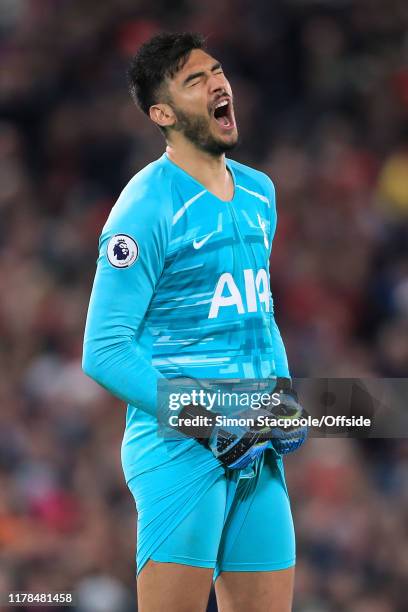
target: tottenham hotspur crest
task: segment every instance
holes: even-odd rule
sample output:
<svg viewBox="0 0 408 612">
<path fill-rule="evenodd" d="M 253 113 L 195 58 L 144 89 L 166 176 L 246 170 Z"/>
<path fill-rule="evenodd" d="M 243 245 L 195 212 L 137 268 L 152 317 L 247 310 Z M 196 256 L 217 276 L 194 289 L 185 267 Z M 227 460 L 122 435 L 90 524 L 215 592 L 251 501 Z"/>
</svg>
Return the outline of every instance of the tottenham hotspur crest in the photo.
<svg viewBox="0 0 408 612">
<path fill-rule="evenodd" d="M 117 268 L 124 268 L 129 267 L 135 263 L 139 254 L 139 249 L 135 240 L 126 234 L 117 234 L 110 239 L 107 249 L 107 256 L 111 265 Z"/>
</svg>

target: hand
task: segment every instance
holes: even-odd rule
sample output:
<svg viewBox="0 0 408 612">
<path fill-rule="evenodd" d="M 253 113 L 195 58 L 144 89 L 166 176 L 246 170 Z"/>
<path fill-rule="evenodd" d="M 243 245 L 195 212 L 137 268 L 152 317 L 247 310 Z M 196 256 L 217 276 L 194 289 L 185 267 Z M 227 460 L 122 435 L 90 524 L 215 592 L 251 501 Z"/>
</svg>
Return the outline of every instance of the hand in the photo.
<svg viewBox="0 0 408 612">
<path fill-rule="evenodd" d="M 291 379 L 278 377 L 273 394 L 279 393 L 280 403 L 275 406 L 272 403 L 269 408 L 270 413 L 276 419 L 284 423 L 280 426 L 271 427 L 271 443 L 276 452 L 282 455 L 290 453 L 296 450 L 303 444 L 307 437 L 308 430 L 307 426 L 294 423 L 295 420 L 307 418 L 308 414 L 299 402 L 296 392 L 293 388 Z"/>
<path fill-rule="evenodd" d="M 222 416 L 216 412 L 206 410 L 201 404 L 191 404 L 182 408 L 178 415 L 178 425 L 173 428 L 187 436 L 192 437 L 209 449 L 222 464 L 230 469 L 242 469 L 251 464 L 269 448 L 278 456 L 292 452 L 301 446 L 307 436 L 307 427 L 292 424 L 293 420 L 307 416 L 306 412 L 299 403 L 296 393 L 293 389 L 290 379 L 278 378 L 273 389 L 273 394 L 279 393 L 280 403 L 275 406 L 271 401 L 265 408 L 237 411 Z M 229 422 L 224 421 L 228 416 Z M 279 419 L 279 426 L 275 423 Z"/>
<path fill-rule="evenodd" d="M 272 428 L 264 425 L 258 425 L 257 421 L 259 417 L 271 419 L 271 413 L 266 409 L 246 410 L 229 417 L 229 422 L 224 425 L 223 421 L 226 417 L 214 412 L 210 413 L 201 406 L 191 404 L 182 409 L 178 417 L 179 423 L 177 430 L 190 437 L 194 437 L 202 444 L 207 447 L 222 464 L 230 469 L 242 469 L 253 463 L 268 447 L 273 449 L 271 437 Z M 186 424 L 197 418 L 202 423 L 195 427 Z"/>
</svg>

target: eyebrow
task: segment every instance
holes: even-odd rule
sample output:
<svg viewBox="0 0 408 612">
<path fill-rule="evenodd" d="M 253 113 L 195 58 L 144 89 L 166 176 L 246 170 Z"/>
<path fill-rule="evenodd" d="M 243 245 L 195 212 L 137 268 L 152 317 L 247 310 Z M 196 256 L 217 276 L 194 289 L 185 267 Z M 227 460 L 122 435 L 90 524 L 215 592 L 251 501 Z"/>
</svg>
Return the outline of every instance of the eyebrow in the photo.
<svg viewBox="0 0 408 612">
<path fill-rule="evenodd" d="M 194 79 L 202 76 L 206 74 L 204 71 L 200 71 L 191 74 L 186 77 L 183 82 L 183 86 L 187 84 Z M 216 62 L 211 68 L 211 72 L 213 72 L 221 68 L 221 64 L 220 62 Z"/>
</svg>

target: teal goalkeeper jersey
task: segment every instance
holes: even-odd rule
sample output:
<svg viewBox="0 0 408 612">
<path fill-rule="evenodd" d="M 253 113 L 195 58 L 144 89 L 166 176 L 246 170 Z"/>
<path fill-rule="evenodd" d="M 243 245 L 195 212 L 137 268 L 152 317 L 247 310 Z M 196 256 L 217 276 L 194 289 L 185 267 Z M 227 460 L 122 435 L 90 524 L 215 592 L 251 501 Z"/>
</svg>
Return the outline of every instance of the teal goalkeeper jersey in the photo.
<svg viewBox="0 0 408 612">
<path fill-rule="evenodd" d="M 135 175 L 124 189 L 112 210 L 101 234 L 99 255 L 85 331 L 83 365 L 85 372 L 118 397 L 128 403 L 127 430 L 155 418 L 157 381 L 159 377 L 230 378 L 262 378 L 272 376 L 289 376 L 286 354 L 274 317 L 269 277 L 269 260 L 276 223 L 275 192 L 271 181 L 265 174 L 228 159 L 227 166 L 234 180 L 234 195 L 232 201 L 222 201 L 164 155 Z"/>
</svg>

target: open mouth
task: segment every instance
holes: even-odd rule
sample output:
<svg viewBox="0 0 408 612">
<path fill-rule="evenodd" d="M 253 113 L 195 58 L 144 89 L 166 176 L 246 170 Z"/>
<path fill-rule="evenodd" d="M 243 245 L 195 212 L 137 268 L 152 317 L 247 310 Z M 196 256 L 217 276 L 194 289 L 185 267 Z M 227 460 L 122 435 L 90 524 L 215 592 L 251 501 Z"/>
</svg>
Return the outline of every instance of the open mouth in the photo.
<svg viewBox="0 0 408 612">
<path fill-rule="evenodd" d="M 235 125 L 232 113 L 232 106 L 229 100 L 225 99 L 217 103 L 213 111 L 213 116 L 221 128 L 225 129 L 232 129 Z"/>
</svg>

